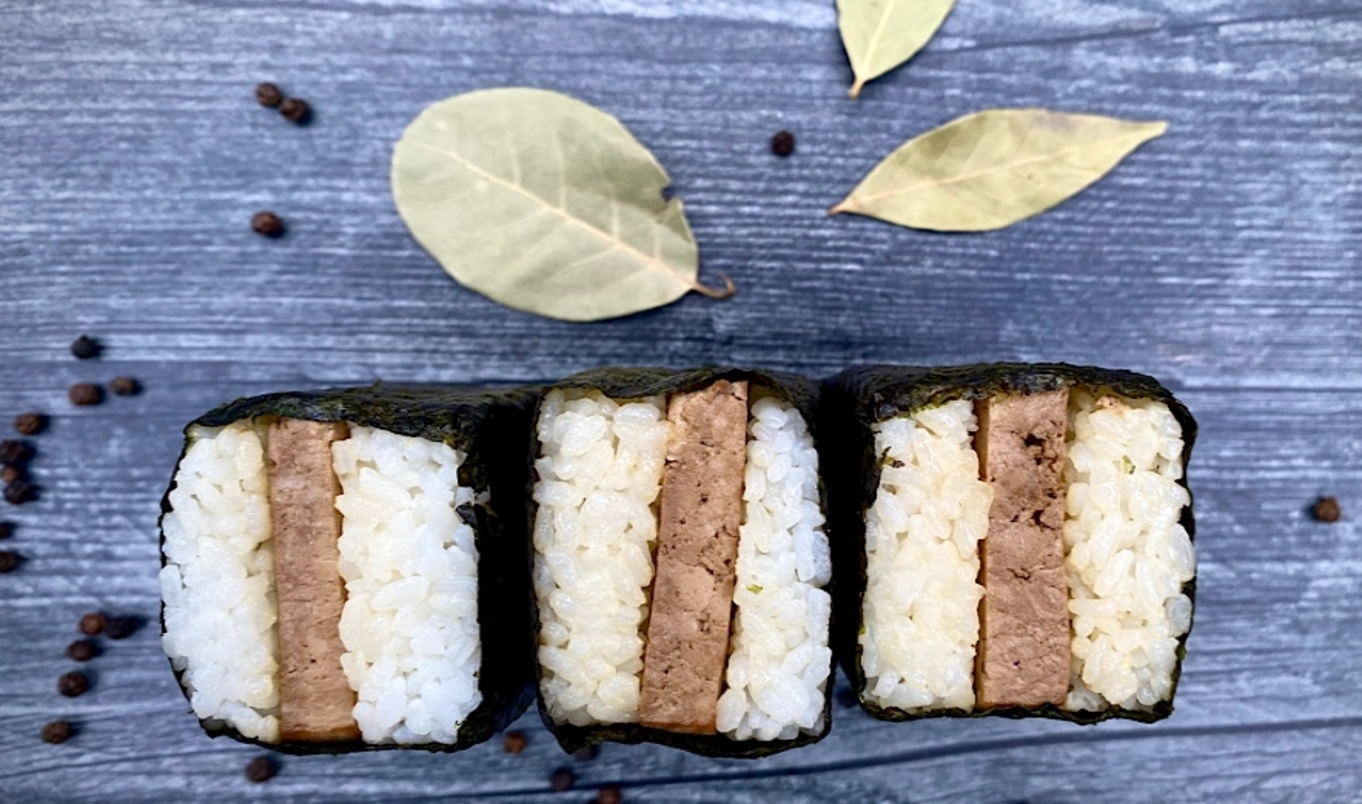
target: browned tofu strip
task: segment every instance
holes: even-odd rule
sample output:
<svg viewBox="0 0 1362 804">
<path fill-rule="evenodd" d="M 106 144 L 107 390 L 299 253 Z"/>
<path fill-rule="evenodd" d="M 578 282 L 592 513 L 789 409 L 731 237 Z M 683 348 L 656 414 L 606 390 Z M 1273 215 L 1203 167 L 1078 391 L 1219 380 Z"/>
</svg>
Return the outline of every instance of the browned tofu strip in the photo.
<svg viewBox="0 0 1362 804">
<path fill-rule="evenodd" d="M 701 390 L 671 396 L 667 413 L 671 427 L 662 484 L 657 558 L 640 701 L 641 724 L 678 733 L 713 734 L 728 650 L 744 480 L 748 383 L 720 380 Z"/>
<path fill-rule="evenodd" d="M 271 423 L 268 440 L 268 462 L 278 615 L 280 730 L 282 741 L 330 742 L 357 739 L 360 734 L 352 713 L 356 698 L 344 675 L 340 661 L 344 649 L 339 634 L 339 622 L 346 594 L 338 570 L 340 517 L 333 504 L 340 488 L 332 467 L 331 443 L 348 437 L 348 425 L 283 419 Z"/>
<path fill-rule="evenodd" d="M 977 403 L 979 426 L 975 439 L 983 477 L 994 489 L 987 536 L 980 544 L 981 576 L 985 594 L 980 606 L 980 639 L 976 662 L 976 698 L 979 707 L 1036 707 L 1047 703 L 1062 704 L 1068 693 L 1070 662 L 1070 621 L 1063 546 L 1064 492 L 1061 476 L 1065 454 L 1068 389 L 1034 394 L 996 396 Z"/>
</svg>

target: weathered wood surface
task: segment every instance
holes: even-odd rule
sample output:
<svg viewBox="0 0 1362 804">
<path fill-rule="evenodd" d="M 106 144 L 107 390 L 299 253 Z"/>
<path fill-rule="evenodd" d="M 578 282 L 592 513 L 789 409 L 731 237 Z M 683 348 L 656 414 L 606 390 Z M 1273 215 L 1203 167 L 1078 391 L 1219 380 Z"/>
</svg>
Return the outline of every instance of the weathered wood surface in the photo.
<svg viewBox="0 0 1362 804">
<path fill-rule="evenodd" d="M 1199 523 L 1199 604 L 1175 716 L 1156 726 L 984 720 L 881 724 L 839 707 L 832 735 L 816 747 L 755 762 L 707 760 L 660 748 L 612 746 L 577 768 L 583 787 L 621 781 L 630 801 L 1351 800 L 1362 785 L 1352 749 L 1362 735 L 1362 323 L 1359 72 L 1362 13 L 1353 2 L 965 0 L 914 64 L 873 83 L 852 103 L 830 0 L 469 0 L 0 2 L 0 423 L 29 408 L 54 416 L 34 468 L 43 499 L 0 514 L 19 527 L 8 543 L 27 563 L 0 579 L 0 801 L 136 801 L 244 798 L 579 800 L 547 793 L 548 772 L 570 762 L 528 716 L 529 750 L 513 758 L 491 743 L 455 757 L 409 753 L 288 759 L 269 785 L 249 786 L 241 770 L 255 749 L 202 737 L 178 694 L 151 627 L 106 648 L 91 693 L 69 700 L 54 693 L 77 616 L 91 608 L 156 616 L 156 505 L 173 463 L 182 424 L 216 403 L 246 393 L 360 381 L 540 380 L 598 364 L 737 362 L 826 374 L 850 363 L 1057 359 L 1146 370 L 1178 389 L 1204 427 L 1191 472 Z M 514 84 L 561 89 L 619 116 L 669 169 L 702 246 L 702 274 L 731 273 L 741 292 L 726 303 L 697 298 L 629 319 L 586 326 L 545 321 L 501 308 L 454 285 L 410 239 L 389 201 L 390 145 L 424 104 L 469 89 Z M 909 136 L 980 107 L 1029 105 L 1170 121 L 1170 130 L 1081 197 L 1004 232 L 963 237 L 919 233 L 824 212 L 883 155 Z M 314 124 L 296 129 L 253 103 L 251 87 L 267 78 L 314 103 Z M 146 392 L 78 411 L 64 400 L 69 383 L 137 375 Z M 280 242 L 255 237 L 246 223 L 258 208 L 274 208 L 291 226 Z M 1309 521 L 1304 509 L 1322 492 L 1339 496 L 1346 520 L 1330 527 Z M 62 747 L 38 741 L 41 724 L 60 715 L 79 721 L 82 733 Z M 65 348 L 82 331 L 107 343 L 103 359 L 78 363 Z M 775 160 L 765 143 L 781 127 L 797 133 L 796 155 Z"/>
</svg>

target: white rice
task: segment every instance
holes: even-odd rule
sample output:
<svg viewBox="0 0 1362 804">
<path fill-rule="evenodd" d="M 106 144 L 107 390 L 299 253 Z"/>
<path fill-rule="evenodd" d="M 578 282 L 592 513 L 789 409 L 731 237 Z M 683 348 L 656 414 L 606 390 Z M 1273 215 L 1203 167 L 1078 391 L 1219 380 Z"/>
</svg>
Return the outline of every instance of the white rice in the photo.
<svg viewBox="0 0 1362 804">
<path fill-rule="evenodd" d="M 831 579 L 831 563 L 818 490 L 818 454 L 799 410 L 769 397 L 756 400 L 751 406 L 746 453 L 744 522 L 741 526 L 734 598 L 736 612 L 726 672 L 727 688 L 718 700 L 717 729 L 735 740 L 793 739 L 802 731 L 816 733 L 823 727 L 824 693 L 832 662 L 827 639 L 832 600 L 823 588 Z"/>
<path fill-rule="evenodd" d="M 1187 491 L 1181 486 L 1183 441 L 1179 424 L 1163 402 L 1132 400 L 1074 389 L 1070 398 L 1070 423 L 1065 470 L 1067 516 L 1064 533 L 1073 631 L 1070 693 L 1064 707 L 1071 710 L 1100 710 L 1114 704 L 1126 709 L 1144 710 L 1171 696 L 1178 640 L 1190 628 L 1191 602 L 1180 589 L 1195 574 L 1195 556 L 1189 536 L 1178 522 L 1183 507 L 1191 503 Z"/>
<path fill-rule="evenodd" d="M 262 430 L 245 421 L 218 429 L 194 427 L 168 499 L 172 508 L 163 519 L 165 565 L 159 575 L 164 611 L 163 648 L 182 677 L 195 713 L 200 719 L 226 722 L 246 737 L 274 743 L 279 739 L 276 610 L 270 512 Z"/>
<path fill-rule="evenodd" d="M 978 427 L 971 401 L 960 400 L 876 424 L 876 451 L 884 464 L 875 501 L 866 515 L 867 583 L 862 604 L 861 665 L 866 677 L 865 697 L 880 705 L 917 713 L 940 709 L 972 710 L 975 704 L 974 667 L 979 630 L 978 606 L 984 590 L 977 580 L 979 570 L 978 541 L 986 535 L 993 490 L 979 478 L 979 463 L 970 434 Z"/>
<path fill-rule="evenodd" d="M 458 470 L 465 456 L 448 445 L 365 427 L 352 427 L 350 437 L 332 444 L 334 468 L 342 489 L 335 506 L 343 514 L 339 571 L 348 595 L 340 619 L 340 637 L 347 651 L 339 658 L 350 686 L 358 693 L 353 715 L 367 743 L 454 744 L 459 727 L 483 699 L 477 685 L 481 654 L 478 614 L 478 557 L 472 528 L 458 517 L 456 507 L 474 502 L 474 490 L 458 484 Z"/>
<path fill-rule="evenodd" d="M 533 536 L 535 563 L 533 579 L 540 619 L 538 658 L 541 669 L 541 692 L 553 721 L 577 725 L 638 721 L 644 642 L 639 630 L 648 613 L 648 596 L 654 573 L 652 546 L 657 536 L 656 502 L 660 489 L 669 429 L 661 396 L 619 403 L 597 392 L 555 390 L 546 395 L 541 407 L 537 433 L 540 448 L 534 497 L 538 507 Z"/>
</svg>

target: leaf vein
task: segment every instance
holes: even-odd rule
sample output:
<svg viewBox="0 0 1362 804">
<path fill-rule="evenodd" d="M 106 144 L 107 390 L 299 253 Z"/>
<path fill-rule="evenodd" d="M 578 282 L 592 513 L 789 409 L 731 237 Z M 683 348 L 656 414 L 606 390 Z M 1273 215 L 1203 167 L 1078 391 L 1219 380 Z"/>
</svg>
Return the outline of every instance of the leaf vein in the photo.
<svg viewBox="0 0 1362 804">
<path fill-rule="evenodd" d="M 1058 160 L 1068 154 L 1126 138 L 1127 135 L 1088 141 L 1047 153 L 958 175 L 954 177 L 936 178 L 910 186 L 857 197 L 853 196 L 854 206 L 859 207 L 887 198 L 910 194 L 924 190 L 956 184 L 988 175 L 1017 169 L 1029 165 L 1052 160 Z"/>
<path fill-rule="evenodd" d="M 891 15 L 891 11 L 895 7 L 897 0 L 888 0 L 882 10 L 880 18 L 867 45 L 866 51 L 862 58 L 863 64 L 870 70 L 870 64 L 878 48 L 888 19 Z"/>
<path fill-rule="evenodd" d="M 467 170 L 483 179 L 539 205 L 567 223 L 585 231 L 608 244 L 610 248 L 621 250 L 646 266 L 689 288 L 703 293 L 709 290 L 696 280 L 691 280 L 681 276 L 657 256 L 651 256 L 630 244 L 569 212 L 561 206 L 556 206 L 525 188 L 481 168 L 456 153 L 442 149 L 427 143 L 417 141 L 414 144 L 451 159 Z M 561 153 L 555 141 L 555 149 L 561 161 Z M 561 187 L 565 193 L 565 183 Z"/>
</svg>

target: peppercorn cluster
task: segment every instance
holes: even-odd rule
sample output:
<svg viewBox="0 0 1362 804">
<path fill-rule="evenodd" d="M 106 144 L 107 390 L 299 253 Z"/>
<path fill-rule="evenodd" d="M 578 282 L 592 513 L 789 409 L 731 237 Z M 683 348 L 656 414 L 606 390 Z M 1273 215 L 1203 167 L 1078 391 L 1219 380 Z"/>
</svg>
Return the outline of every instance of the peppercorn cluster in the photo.
<svg viewBox="0 0 1362 804">
<path fill-rule="evenodd" d="M 83 615 L 77 623 L 77 629 L 85 638 L 77 639 L 69 643 L 64 653 L 69 660 L 83 664 L 91 661 L 103 653 L 102 645 L 94 638 L 102 636 L 112 640 L 126 639 L 140 628 L 140 618 L 126 615 L 110 616 L 100 611 L 92 611 Z M 89 691 L 93 685 L 93 677 L 84 670 L 70 670 L 57 679 L 56 690 L 62 696 L 70 698 L 80 697 Z M 43 741 L 54 744 L 64 743 L 76 733 L 77 729 L 73 723 L 64 719 L 50 722 L 42 728 L 40 736 Z"/>
<path fill-rule="evenodd" d="M 38 498 L 40 490 L 31 482 L 29 468 L 38 451 L 29 439 L 46 433 L 52 423 L 47 415 L 37 410 L 17 414 L 12 421 L 13 430 L 22 438 L 0 439 L 0 480 L 3 484 L 3 497 L 10 505 L 22 505 Z M 82 664 L 90 662 L 103 653 L 98 636 L 117 641 L 129 637 L 140 628 L 141 619 L 134 616 L 109 616 L 95 610 L 80 618 L 77 628 L 84 637 L 70 642 L 64 651 L 67 659 Z M 59 675 L 55 689 L 62 697 L 73 698 L 87 694 L 94 682 L 94 675 L 82 669 L 74 669 Z M 99 384 L 83 381 L 71 385 L 67 392 L 68 401 L 77 408 L 98 404 L 104 400 L 104 390 Z M 39 732 L 40 740 L 53 745 L 65 743 L 78 734 L 79 726 L 66 718 L 47 722 Z M 71 342 L 69 349 L 72 356 L 81 361 L 96 359 L 103 353 L 103 344 L 88 335 L 81 335 Z M 108 382 L 108 391 L 116 396 L 131 396 L 140 392 L 140 384 L 133 377 L 119 376 Z M 0 550 L 0 574 L 13 572 L 24 562 L 20 555 L 10 550 Z M 16 530 L 13 523 L 0 521 L 0 542 L 10 539 Z"/>
<path fill-rule="evenodd" d="M 284 119 L 296 125 L 306 125 L 312 118 L 311 108 L 307 102 L 299 98 L 285 96 L 279 86 L 271 82 L 260 82 L 255 88 L 255 100 L 263 107 L 276 109 Z M 252 216 L 250 224 L 253 231 L 260 236 L 272 239 L 280 238 L 285 234 L 286 228 L 283 221 L 275 212 L 268 210 L 260 210 Z"/>
<path fill-rule="evenodd" d="M 29 464 L 37 453 L 31 442 L 21 439 L 0 439 L 0 482 L 3 486 L 2 496 L 9 505 L 23 505 L 38 499 L 40 489 L 32 482 L 29 472 Z M 40 435 L 48 429 L 50 421 L 47 415 L 36 410 L 17 414 L 12 422 L 13 428 L 20 436 L 29 437 Z M 71 385 L 67 392 L 68 401 L 74 406 L 85 407 L 100 404 L 104 398 L 104 389 L 94 383 L 83 381 Z M 69 345 L 70 353 L 79 360 L 90 360 L 100 357 L 104 346 L 95 338 L 82 334 Z M 116 396 L 132 396 L 140 392 L 140 385 L 133 377 L 121 376 L 109 381 L 108 390 Z M 15 554 L 5 551 L 0 557 L 0 572 L 12 572 L 21 563 Z"/>
<path fill-rule="evenodd" d="M 555 792 L 565 792 L 573 789 L 577 783 L 577 774 L 571 767 L 561 766 L 553 770 L 548 779 L 550 789 Z M 503 749 L 506 754 L 519 755 L 526 751 L 528 740 L 526 734 L 521 731 L 509 731 L 503 737 Z M 622 804 L 623 798 L 621 789 L 613 784 L 600 787 L 595 798 L 591 800 L 592 804 Z M 573 752 L 571 756 L 574 762 L 581 763 L 591 762 L 599 756 L 600 746 L 590 745 Z"/>
</svg>

